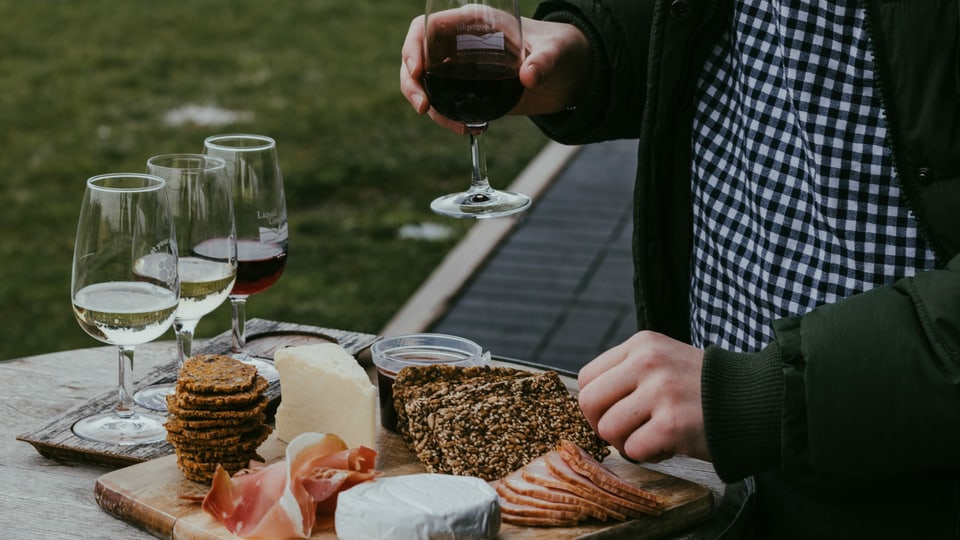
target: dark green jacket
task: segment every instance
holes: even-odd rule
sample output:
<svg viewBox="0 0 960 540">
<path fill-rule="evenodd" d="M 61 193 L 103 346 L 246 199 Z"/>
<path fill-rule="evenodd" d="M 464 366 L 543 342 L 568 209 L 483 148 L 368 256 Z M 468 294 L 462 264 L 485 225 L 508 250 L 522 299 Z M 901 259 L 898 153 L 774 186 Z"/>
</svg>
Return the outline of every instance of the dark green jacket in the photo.
<svg viewBox="0 0 960 540">
<path fill-rule="evenodd" d="M 702 377 L 705 426 L 714 466 L 725 481 L 755 476 L 758 488 L 756 523 L 762 537 L 889 537 L 893 538 L 960 537 L 960 169 L 960 17 L 957 0 L 875 0 L 864 4 L 899 183 L 925 240 L 938 256 L 937 269 L 774 323 L 777 338 L 762 351 L 741 353 L 708 348 Z M 731 18 L 729 0 L 545 0 L 534 17 L 577 24 L 588 35 L 594 50 L 592 82 L 585 96 L 568 112 L 533 119 L 548 136 L 571 145 L 621 138 L 639 139 L 634 240 L 636 299 L 639 325 L 689 342 L 689 289 L 692 224 L 690 185 L 693 90 L 705 57 Z"/>
</svg>

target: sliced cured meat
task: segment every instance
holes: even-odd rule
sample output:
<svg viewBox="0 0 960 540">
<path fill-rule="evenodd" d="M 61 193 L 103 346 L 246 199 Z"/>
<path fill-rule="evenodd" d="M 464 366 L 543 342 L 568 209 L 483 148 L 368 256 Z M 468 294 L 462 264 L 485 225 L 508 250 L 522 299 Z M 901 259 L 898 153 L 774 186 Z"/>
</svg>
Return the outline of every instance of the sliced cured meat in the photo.
<svg viewBox="0 0 960 540">
<path fill-rule="evenodd" d="M 548 518 L 560 520 L 571 520 L 577 522 L 585 518 L 585 514 L 576 510 L 564 510 L 544 508 L 520 503 L 515 503 L 500 496 L 500 506 L 501 516 L 505 514 L 522 517 L 535 517 Z"/>
<path fill-rule="evenodd" d="M 534 459 L 515 471 L 492 483 L 500 499 L 503 522 L 522 526 L 569 526 L 588 518 L 625 520 L 643 515 L 660 515 L 666 506 L 662 497 L 626 482 L 609 469 L 588 455 L 584 456 L 576 443 L 561 440 L 556 448 Z"/>
<path fill-rule="evenodd" d="M 640 488 L 625 481 L 584 451 L 576 444 L 567 440 L 561 440 L 557 446 L 557 450 L 565 462 L 575 471 L 588 478 L 595 484 L 603 489 L 626 499 L 654 505 L 658 507 L 665 505 L 664 497 Z"/>
<path fill-rule="evenodd" d="M 648 501 L 636 501 L 627 499 L 606 491 L 599 487 L 588 478 L 575 471 L 562 457 L 559 452 L 555 450 L 543 455 L 545 466 L 555 478 L 567 485 L 568 489 L 588 499 L 595 500 L 604 507 L 611 507 L 631 517 L 636 517 L 643 513 L 656 516 L 660 514 L 661 510 Z"/>
<path fill-rule="evenodd" d="M 522 477 L 529 482 L 557 490 L 563 490 L 594 502 L 610 515 L 620 514 L 624 518 L 637 516 L 643 513 L 617 502 L 613 495 L 606 494 L 588 482 L 575 482 L 554 473 L 547 464 L 548 453 L 533 461 L 521 469 Z M 556 458 L 562 463 L 562 459 Z"/>
<path fill-rule="evenodd" d="M 501 482 L 496 482 L 494 487 L 500 499 L 502 508 L 505 502 L 510 505 L 518 505 L 523 508 L 557 512 L 569 513 L 578 519 L 586 519 L 589 515 L 585 506 L 576 504 L 543 500 L 516 492 L 511 489 Z M 521 512 L 510 512 L 519 515 L 526 515 Z"/>
<path fill-rule="evenodd" d="M 231 477 L 224 469 L 218 467 L 211 488 L 203 499 L 202 508 L 231 532 L 241 537 L 272 538 L 308 538 L 318 523 L 329 523 L 339 492 L 358 483 L 374 479 L 379 474 L 374 470 L 376 451 L 363 447 L 349 449 L 339 436 L 329 434 L 304 433 L 292 441 L 287 447 L 285 459 L 269 465 L 255 463 Z"/>
<path fill-rule="evenodd" d="M 623 521 L 627 517 L 623 514 L 603 507 L 589 500 L 568 491 L 532 482 L 524 478 L 522 470 L 518 470 L 499 481 L 500 486 L 512 492 L 547 503 L 552 503 L 566 504 L 583 507 L 588 516 L 604 521 L 610 518 Z"/>
<path fill-rule="evenodd" d="M 580 522 L 575 519 L 561 519 L 542 517 L 516 516 L 511 514 L 501 513 L 501 518 L 503 522 L 509 523 L 514 525 L 527 527 L 532 526 L 572 526 L 576 525 Z"/>
</svg>

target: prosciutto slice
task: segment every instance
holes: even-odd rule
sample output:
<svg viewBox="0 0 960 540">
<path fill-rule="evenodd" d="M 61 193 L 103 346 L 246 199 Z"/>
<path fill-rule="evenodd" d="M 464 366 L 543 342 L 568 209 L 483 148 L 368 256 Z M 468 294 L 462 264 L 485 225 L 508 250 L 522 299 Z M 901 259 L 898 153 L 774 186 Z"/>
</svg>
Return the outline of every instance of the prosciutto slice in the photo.
<svg viewBox="0 0 960 540">
<path fill-rule="evenodd" d="M 237 473 L 232 477 L 219 466 L 202 504 L 202 509 L 220 522 L 232 533 L 244 538 L 308 538 L 319 523 L 331 524 L 338 493 L 358 483 L 371 480 L 380 474 L 374 471 L 376 451 L 365 447 L 350 449 L 338 436 L 331 434 L 305 433 L 295 438 L 287 447 L 285 459 L 269 465 L 253 462 L 250 467 Z"/>
</svg>

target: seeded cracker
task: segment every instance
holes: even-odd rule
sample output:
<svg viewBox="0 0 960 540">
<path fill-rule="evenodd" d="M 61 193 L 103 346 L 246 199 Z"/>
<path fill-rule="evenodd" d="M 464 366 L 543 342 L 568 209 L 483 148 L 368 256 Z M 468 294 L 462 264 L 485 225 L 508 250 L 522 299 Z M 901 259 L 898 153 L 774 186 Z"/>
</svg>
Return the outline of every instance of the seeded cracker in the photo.
<svg viewBox="0 0 960 540">
<path fill-rule="evenodd" d="M 197 393 L 186 391 L 178 391 L 175 397 L 176 406 L 185 409 L 197 409 L 213 411 L 247 410 L 259 402 L 263 397 L 263 391 L 267 389 L 270 384 L 261 376 L 257 375 L 254 383 L 250 389 L 243 391 L 231 393 Z"/>
<path fill-rule="evenodd" d="M 219 393 L 230 394 L 247 390 L 253 385 L 257 375 L 256 367 L 239 361 L 225 362 L 222 355 L 207 354 L 191 357 L 185 361 L 177 380 L 177 386 L 187 392 L 200 393 Z"/>
<path fill-rule="evenodd" d="M 394 384 L 395 404 L 399 412 L 403 408 L 405 421 L 397 423 L 401 434 L 429 472 L 476 476 L 488 480 L 495 480 L 510 473 L 553 448 L 561 438 L 575 442 L 596 458 L 601 460 L 610 453 L 607 445 L 590 428 L 575 399 L 561 382 L 556 372 L 534 373 L 506 368 L 452 368 L 448 366 L 403 368 Z"/>
<path fill-rule="evenodd" d="M 179 375 L 175 394 L 167 397 L 169 415 L 166 424 L 167 440 L 174 446 L 178 467 L 186 478 L 209 484 L 218 464 L 232 474 L 248 466 L 251 459 L 260 459 L 256 452 L 260 445 L 269 435 L 273 428 L 264 423 L 267 415 L 263 414 L 269 400 L 262 394 L 268 387 L 267 381 L 257 373 L 254 367 L 227 356 L 203 355 L 187 359 Z"/>
<path fill-rule="evenodd" d="M 178 406 L 176 395 L 167 395 L 167 412 L 183 420 L 235 420 L 241 421 L 264 413 L 270 400 L 265 396 L 261 396 L 249 409 L 228 409 L 224 410 L 208 409 L 186 408 Z"/>
</svg>

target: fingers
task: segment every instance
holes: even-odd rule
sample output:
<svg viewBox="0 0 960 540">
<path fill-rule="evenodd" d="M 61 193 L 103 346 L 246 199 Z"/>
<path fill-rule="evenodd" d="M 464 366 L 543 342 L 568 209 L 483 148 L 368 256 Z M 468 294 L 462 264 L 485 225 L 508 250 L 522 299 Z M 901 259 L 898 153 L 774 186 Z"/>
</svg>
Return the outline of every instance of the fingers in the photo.
<svg viewBox="0 0 960 540">
<path fill-rule="evenodd" d="M 412 20 L 401 51 L 400 85 L 402 93 L 418 114 L 424 114 L 429 110 L 430 106 L 421 82 L 423 71 L 423 48 L 422 50 L 424 16 L 422 15 Z"/>
<path fill-rule="evenodd" d="M 631 459 L 643 461 L 656 461 L 667 458 L 676 453 L 705 459 L 709 458 L 703 426 L 700 384 L 703 351 L 652 332 L 640 332 L 622 344 L 599 356 L 581 370 L 579 404 L 585 416 L 598 435 Z"/>
<path fill-rule="evenodd" d="M 589 385 L 594 380 L 601 375 L 624 361 L 628 352 L 624 343 L 606 351 L 590 362 L 581 369 L 578 374 L 578 383 L 582 393 L 583 389 Z"/>
</svg>

